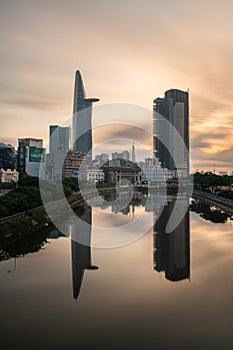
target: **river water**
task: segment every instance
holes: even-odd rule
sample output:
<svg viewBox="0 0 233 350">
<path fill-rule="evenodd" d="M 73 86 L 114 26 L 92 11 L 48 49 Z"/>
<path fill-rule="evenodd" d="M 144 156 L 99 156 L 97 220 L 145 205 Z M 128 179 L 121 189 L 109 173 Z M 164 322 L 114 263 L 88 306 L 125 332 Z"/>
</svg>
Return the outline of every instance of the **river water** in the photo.
<svg viewBox="0 0 233 350">
<path fill-rule="evenodd" d="M 215 349 L 233 349 L 233 222 L 229 216 L 217 208 L 200 202 L 192 201 L 184 195 L 177 200 L 184 206 L 191 203 L 190 210 L 184 213 L 177 226 L 167 234 L 166 228 L 175 206 L 175 198 L 153 193 L 150 197 L 139 194 L 127 205 L 123 196 L 119 202 L 103 201 L 95 197 L 85 211 L 84 221 L 90 225 L 83 227 L 76 224 L 71 224 L 68 238 L 54 227 L 49 227 L 1 249 L 0 274 L 1 287 L 0 292 L 1 311 L 0 316 L 1 323 L 0 332 L 1 343 L 7 345 L 7 349 L 19 348 L 50 349 Z M 84 234 L 91 247 L 80 244 L 79 238 Z M 135 221 L 137 226 L 129 226 Z"/>
</svg>

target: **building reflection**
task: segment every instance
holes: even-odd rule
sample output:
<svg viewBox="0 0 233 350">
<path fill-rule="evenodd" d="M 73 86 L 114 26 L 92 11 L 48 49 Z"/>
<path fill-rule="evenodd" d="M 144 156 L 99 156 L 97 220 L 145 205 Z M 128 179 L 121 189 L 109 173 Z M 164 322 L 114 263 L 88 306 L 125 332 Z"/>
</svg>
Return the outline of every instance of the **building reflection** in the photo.
<svg viewBox="0 0 233 350">
<path fill-rule="evenodd" d="M 165 272 L 166 279 L 173 281 L 179 281 L 190 278 L 190 228 L 189 211 L 187 210 L 182 220 L 176 228 L 170 233 L 166 233 L 167 224 L 175 205 L 176 200 L 171 200 L 166 202 L 162 212 L 155 224 L 154 229 L 154 269 L 159 272 Z M 185 211 L 188 206 L 189 198 L 178 199 L 180 205 L 183 206 Z"/>
<path fill-rule="evenodd" d="M 71 225 L 70 229 L 71 237 L 71 246 L 72 268 L 72 275 L 73 291 L 73 295 L 74 299 L 77 299 L 80 293 L 82 283 L 84 275 L 85 270 L 95 270 L 99 267 L 92 265 L 91 260 L 91 236 L 92 214 L 92 209 L 88 206 L 85 211 L 84 215 L 82 216 L 82 220 L 76 223 Z M 84 243 L 82 244 L 78 242 Z"/>
</svg>

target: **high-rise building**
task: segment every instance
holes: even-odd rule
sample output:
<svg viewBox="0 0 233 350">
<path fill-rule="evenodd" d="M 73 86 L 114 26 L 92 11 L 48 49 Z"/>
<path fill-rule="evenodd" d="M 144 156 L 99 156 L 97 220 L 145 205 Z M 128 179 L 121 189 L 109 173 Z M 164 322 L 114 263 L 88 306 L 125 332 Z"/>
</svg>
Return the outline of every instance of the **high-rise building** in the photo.
<svg viewBox="0 0 233 350">
<path fill-rule="evenodd" d="M 72 134 L 73 150 L 82 153 L 87 154 L 87 162 L 90 163 L 92 159 L 92 104 L 100 100 L 96 98 L 86 98 L 86 95 L 81 75 L 80 71 L 76 71 L 74 94 L 73 113 L 73 117 Z"/>
<path fill-rule="evenodd" d="M 40 164 L 45 162 L 45 148 L 43 148 L 43 141 L 42 139 L 30 138 L 25 138 L 21 139 L 18 139 L 18 171 L 21 173 L 25 173 L 32 176 L 36 176 L 39 177 L 39 174 Z"/>
<path fill-rule="evenodd" d="M 67 153 L 69 149 L 70 133 L 70 128 L 68 127 L 61 127 L 57 125 L 50 125 L 49 136 L 50 136 L 49 143 L 50 149 L 50 153 L 55 151 L 59 149 L 64 149 Z"/>
<path fill-rule="evenodd" d="M 134 141 L 132 147 L 132 160 L 134 163 L 136 159 L 135 150 Z"/>
<path fill-rule="evenodd" d="M 164 98 L 157 98 L 154 100 L 153 111 L 153 148 L 154 156 L 160 159 L 162 167 L 166 167 L 170 170 L 175 170 L 182 172 L 183 176 L 187 176 L 189 173 L 189 93 L 187 92 L 176 89 L 172 89 L 165 92 Z M 173 128 L 168 127 L 167 120 L 171 126 L 175 128 L 179 134 L 183 142 L 183 145 L 177 142 L 176 136 Z M 174 159 L 171 153 L 176 154 L 176 164 L 174 163 Z M 166 140 L 166 144 L 165 144 L 160 140 Z"/>
</svg>

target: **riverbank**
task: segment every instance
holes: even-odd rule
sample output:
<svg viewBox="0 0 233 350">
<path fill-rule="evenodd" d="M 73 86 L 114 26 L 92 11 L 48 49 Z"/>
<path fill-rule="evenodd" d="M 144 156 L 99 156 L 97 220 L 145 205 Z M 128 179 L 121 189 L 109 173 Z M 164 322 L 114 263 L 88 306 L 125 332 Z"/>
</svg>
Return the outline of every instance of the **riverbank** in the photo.
<svg viewBox="0 0 233 350">
<path fill-rule="evenodd" d="M 50 218 L 47 213 L 43 207 L 39 207 L 33 209 L 26 212 L 19 213 L 10 217 L 2 219 L 0 227 L 0 247 L 1 247 L 18 240 L 39 230 L 44 228 L 44 229 L 51 225 L 53 225 Z M 191 196 L 195 199 L 198 199 L 211 205 L 215 205 L 222 210 L 228 214 L 233 216 L 233 200 L 228 199 L 215 195 L 200 191 L 194 190 Z M 83 210 L 85 201 L 80 193 L 76 194 L 67 199 L 72 209 L 78 214 Z M 51 203 L 55 213 L 61 217 L 66 214 L 63 210 L 64 199 L 62 200 Z M 111 187 L 105 188 L 99 188 L 98 193 L 99 195 L 104 194 L 111 193 L 115 192 L 115 188 Z M 90 198 L 94 194 L 90 192 L 90 194 L 86 196 Z"/>
<path fill-rule="evenodd" d="M 208 204 L 216 205 L 218 207 L 230 215 L 233 215 L 233 200 L 229 199 L 205 192 L 196 190 L 194 190 L 192 196 L 194 199 L 198 199 L 204 201 Z"/>
<path fill-rule="evenodd" d="M 46 212 L 43 206 L 39 206 L 41 207 L 36 208 L 4 218 L 0 219 L 0 247 L 1 247 L 18 240 L 39 230 L 48 226 L 53 225 L 50 218 Z M 71 207 L 75 212 L 77 214 L 82 211 L 82 207 L 85 201 L 80 193 L 76 193 L 78 194 L 70 196 L 67 200 Z M 51 207 L 53 208 L 55 212 L 62 213 L 58 215 L 65 215 L 62 211 L 62 205 L 64 204 L 64 200 L 60 200 L 51 203 Z M 111 187 L 107 188 L 99 188 L 98 191 L 99 195 L 104 194 L 115 191 L 115 188 Z"/>
</svg>

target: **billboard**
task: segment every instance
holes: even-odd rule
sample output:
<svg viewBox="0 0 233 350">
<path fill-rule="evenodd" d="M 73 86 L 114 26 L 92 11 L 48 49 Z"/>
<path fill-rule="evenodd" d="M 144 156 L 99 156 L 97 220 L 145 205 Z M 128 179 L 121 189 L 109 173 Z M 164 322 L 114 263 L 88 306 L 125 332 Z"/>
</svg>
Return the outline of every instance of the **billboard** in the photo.
<svg viewBox="0 0 233 350">
<path fill-rule="evenodd" d="M 29 162 L 44 162 L 45 160 L 45 148 L 33 147 L 29 147 Z"/>
</svg>

